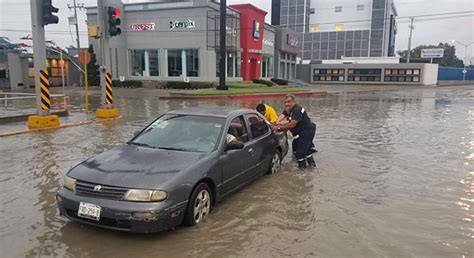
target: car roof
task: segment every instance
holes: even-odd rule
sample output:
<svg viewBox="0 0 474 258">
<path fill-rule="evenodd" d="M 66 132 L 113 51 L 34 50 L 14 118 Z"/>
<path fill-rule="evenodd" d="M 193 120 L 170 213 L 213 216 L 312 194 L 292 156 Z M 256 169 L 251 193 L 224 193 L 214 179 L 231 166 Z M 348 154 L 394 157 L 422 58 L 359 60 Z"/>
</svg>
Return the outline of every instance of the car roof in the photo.
<svg viewBox="0 0 474 258">
<path fill-rule="evenodd" d="M 249 109 L 245 108 L 233 107 L 191 107 L 183 109 L 177 110 L 167 112 L 167 114 L 186 115 L 206 116 L 211 117 L 215 117 L 226 118 L 234 116 L 250 113 L 256 113 L 256 111 Z"/>
</svg>

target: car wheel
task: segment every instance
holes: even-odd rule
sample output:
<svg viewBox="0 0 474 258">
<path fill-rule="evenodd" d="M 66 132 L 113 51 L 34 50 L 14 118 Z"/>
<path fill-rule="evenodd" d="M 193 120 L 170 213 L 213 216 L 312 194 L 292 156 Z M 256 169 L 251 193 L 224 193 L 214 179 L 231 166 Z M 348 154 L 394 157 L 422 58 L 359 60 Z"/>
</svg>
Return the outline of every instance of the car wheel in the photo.
<svg viewBox="0 0 474 258">
<path fill-rule="evenodd" d="M 211 191 L 207 184 L 201 182 L 194 190 L 189 201 L 185 218 L 185 224 L 188 226 L 192 226 L 201 223 L 209 214 L 211 210 L 212 202 L 212 196 Z"/>
<path fill-rule="evenodd" d="M 281 154 L 279 150 L 276 150 L 273 155 L 272 158 L 268 171 L 269 174 L 276 174 L 279 170 L 281 167 Z"/>
</svg>

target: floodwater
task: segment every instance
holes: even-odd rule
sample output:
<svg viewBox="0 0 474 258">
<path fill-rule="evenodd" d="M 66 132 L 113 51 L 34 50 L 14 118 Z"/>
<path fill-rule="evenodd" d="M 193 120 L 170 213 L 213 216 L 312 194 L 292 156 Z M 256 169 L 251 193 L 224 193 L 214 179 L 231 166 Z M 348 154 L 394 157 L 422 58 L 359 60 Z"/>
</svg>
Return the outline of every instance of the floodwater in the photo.
<svg viewBox="0 0 474 258">
<path fill-rule="evenodd" d="M 318 168 L 302 172 L 296 169 L 292 160 L 287 156 L 282 173 L 263 177 L 217 205 L 214 211 L 202 225 L 191 228 L 178 228 L 173 231 L 150 235 L 130 234 L 95 228 L 68 221 L 58 215 L 55 203 L 55 194 L 64 174 L 76 164 L 93 155 L 123 143 L 137 130 L 166 110 L 203 105 L 230 105 L 251 107 L 257 101 L 219 102 L 160 100 L 145 91 L 132 98 L 133 90 L 116 98 L 124 117 L 118 121 L 98 123 L 52 131 L 0 138 L 0 257 L 36 257 L 40 256 L 77 257 L 263 257 L 287 256 L 302 257 L 325 256 L 350 257 L 409 256 L 444 257 L 474 257 L 474 90 L 468 87 L 442 88 L 403 88 L 396 90 L 331 94 L 324 97 L 298 99 L 318 125 L 316 144 L 319 151 L 316 156 Z M 72 96 L 73 110 L 80 110 L 81 97 Z M 281 108 L 280 99 L 271 99 L 269 103 Z M 99 101 L 96 95 L 90 102 Z"/>
</svg>

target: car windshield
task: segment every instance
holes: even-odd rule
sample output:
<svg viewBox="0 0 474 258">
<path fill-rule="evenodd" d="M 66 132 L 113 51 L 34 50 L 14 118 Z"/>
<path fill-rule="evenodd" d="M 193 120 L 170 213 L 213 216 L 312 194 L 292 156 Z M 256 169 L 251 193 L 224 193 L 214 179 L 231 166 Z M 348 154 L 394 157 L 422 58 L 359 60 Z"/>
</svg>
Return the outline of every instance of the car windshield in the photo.
<svg viewBox="0 0 474 258">
<path fill-rule="evenodd" d="M 129 143 L 146 147 L 171 150 L 208 153 L 214 150 L 221 134 L 225 119 L 220 118 L 199 116 L 183 115 L 164 115 L 155 121 Z"/>
</svg>

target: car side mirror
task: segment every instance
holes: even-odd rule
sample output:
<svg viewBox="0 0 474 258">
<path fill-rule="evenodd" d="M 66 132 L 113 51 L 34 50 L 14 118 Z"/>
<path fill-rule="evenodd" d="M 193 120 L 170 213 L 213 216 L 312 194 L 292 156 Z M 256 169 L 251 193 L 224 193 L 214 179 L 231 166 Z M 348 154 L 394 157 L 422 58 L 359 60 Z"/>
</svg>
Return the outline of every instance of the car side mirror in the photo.
<svg viewBox="0 0 474 258">
<path fill-rule="evenodd" d="M 226 147 L 226 151 L 233 150 L 239 150 L 244 148 L 244 143 L 243 143 L 239 141 L 233 141 L 229 143 L 228 143 Z"/>
</svg>

